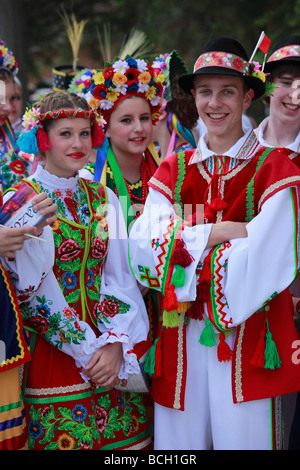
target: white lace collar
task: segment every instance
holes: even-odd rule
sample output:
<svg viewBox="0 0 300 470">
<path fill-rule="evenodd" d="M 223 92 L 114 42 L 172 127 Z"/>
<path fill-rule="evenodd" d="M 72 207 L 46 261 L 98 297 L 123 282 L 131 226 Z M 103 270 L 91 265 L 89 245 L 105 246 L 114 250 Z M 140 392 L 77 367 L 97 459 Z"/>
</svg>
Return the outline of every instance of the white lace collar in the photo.
<svg viewBox="0 0 300 470">
<path fill-rule="evenodd" d="M 259 145 L 260 146 L 254 131 L 252 130 L 248 130 L 226 153 L 225 155 L 232 158 L 237 159 L 245 160 L 251 158 L 258 149 Z M 207 132 L 200 138 L 198 145 L 191 158 L 189 164 L 199 163 L 216 154 L 207 147 L 207 143 L 208 139 Z"/>
<path fill-rule="evenodd" d="M 265 141 L 264 137 L 264 133 L 267 125 L 269 121 L 269 117 L 266 117 L 260 124 L 256 130 L 257 137 L 262 146 L 269 147 L 271 146 Z M 286 146 L 286 148 L 294 152 L 300 153 L 300 134 L 299 132 L 294 142 Z"/>
<path fill-rule="evenodd" d="M 39 163 L 34 174 L 29 178 L 35 180 L 40 183 L 46 190 L 46 187 L 49 191 L 62 190 L 60 191 L 70 190 L 74 190 L 78 184 L 79 177 L 78 173 L 75 177 L 67 178 L 58 177 L 50 173 L 44 169 L 43 164 Z"/>
</svg>

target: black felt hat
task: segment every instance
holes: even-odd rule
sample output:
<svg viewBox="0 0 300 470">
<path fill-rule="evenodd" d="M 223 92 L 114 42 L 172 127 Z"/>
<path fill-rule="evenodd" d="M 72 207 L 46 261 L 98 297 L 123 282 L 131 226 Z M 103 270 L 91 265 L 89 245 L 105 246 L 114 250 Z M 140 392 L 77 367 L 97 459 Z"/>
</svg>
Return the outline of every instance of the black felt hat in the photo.
<svg viewBox="0 0 300 470">
<path fill-rule="evenodd" d="M 300 35 L 295 35 L 287 38 L 281 41 L 275 45 L 265 66 L 265 72 L 269 73 L 273 71 L 277 66 L 283 63 L 296 63 L 300 65 Z"/>
<path fill-rule="evenodd" d="M 194 77 L 201 74 L 238 76 L 244 78 L 248 86 L 254 90 L 254 99 L 261 97 L 264 93 L 265 89 L 264 81 L 258 77 L 250 74 L 249 60 L 246 51 L 240 43 L 234 39 L 225 37 L 219 37 L 211 40 L 205 47 L 195 64 L 193 73 L 183 75 L 179 78 L 178 83 L 183 90 L 190 94 L 194 84 Z"/>
</svg>

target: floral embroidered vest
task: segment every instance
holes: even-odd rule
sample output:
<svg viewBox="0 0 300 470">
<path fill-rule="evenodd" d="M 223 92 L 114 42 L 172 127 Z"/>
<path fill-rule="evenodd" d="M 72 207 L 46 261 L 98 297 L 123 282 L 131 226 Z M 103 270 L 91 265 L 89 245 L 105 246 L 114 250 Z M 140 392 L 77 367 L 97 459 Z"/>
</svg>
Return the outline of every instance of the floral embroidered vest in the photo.
<svg viewBox="0 0 300 470">
<path fill-rule="evenodd" d="M 100 295 L 101 278 L 104 260 L 107 252 L 109 235 L 106 215 L 107 194 L 104 187 L 98 183 L 79 179 L 87 195 L 88 207 L 90 214 L 89 225 L 86 226 L 70 220 L 59 215 L 57 221 L 52 225 L 55 247 L 55 262 L 53 270 L 65 298 L 71 308 L 75 310 L 79 318 L 95 326 L 97 325 L 97 311 Z M 36 184 L 26 181 L 31 185 L 37 190 Z"/>
</svg>

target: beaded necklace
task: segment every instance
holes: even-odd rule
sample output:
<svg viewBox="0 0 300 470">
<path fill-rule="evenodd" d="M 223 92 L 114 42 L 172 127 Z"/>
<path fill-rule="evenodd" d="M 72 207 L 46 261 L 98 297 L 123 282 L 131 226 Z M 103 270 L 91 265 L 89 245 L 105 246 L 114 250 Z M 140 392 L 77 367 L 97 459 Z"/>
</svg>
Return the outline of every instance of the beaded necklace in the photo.
<svg viewBox="0 0 300 470">
<path fill-rule="evenodd" d="M 141 215 L 143 207 L 145 203 L 148 193 L 148 182 L 151 177 L 150 169 L 145 160 L 143 158 L 141 165 L 141 180 L 140 178 L 142 189 L 142 193 L 140 197 L 135 194 L 133 194 L 131 186 L 126 179 L 124 179 L 129 196 L 131 204 L 136 210 L 134 217 L 134 219 Z M 115 184 L 115 193 L 118 198 L 118 192 Z"/>
</svg>

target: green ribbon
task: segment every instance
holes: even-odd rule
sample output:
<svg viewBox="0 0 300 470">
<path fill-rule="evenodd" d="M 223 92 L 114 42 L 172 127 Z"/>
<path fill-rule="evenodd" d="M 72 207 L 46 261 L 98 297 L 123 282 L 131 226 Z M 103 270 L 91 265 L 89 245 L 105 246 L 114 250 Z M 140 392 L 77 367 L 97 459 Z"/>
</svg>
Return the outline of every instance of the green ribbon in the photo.
<svg viewBox="0 0 300 470">
<path fill-rule="evenodd" d="M 129 213 L 129 209 L 131 206 L 131 202 L 128 190 L 123 176 L 115 157 L 110 145 L 109 147 L 107 155 L 107 160 L 110 167 L 112 171 L 117 190 L 120 203 L 121 207 L 127 227 L 127 232 L 131 223 L 134 219 L 134 215 Z"/>
</svg>

